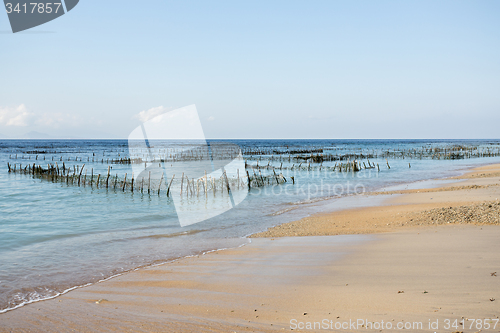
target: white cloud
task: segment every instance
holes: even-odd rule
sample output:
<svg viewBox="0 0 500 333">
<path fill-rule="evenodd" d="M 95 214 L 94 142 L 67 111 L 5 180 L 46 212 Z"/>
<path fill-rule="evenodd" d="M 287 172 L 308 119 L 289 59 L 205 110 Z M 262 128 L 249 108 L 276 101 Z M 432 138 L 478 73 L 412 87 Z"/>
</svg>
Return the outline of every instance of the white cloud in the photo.
<svg viewBox="0 0 500 333">
<path fill-rule="evenodd" d="M 29 122 L 33 115 L 33 113 L 29 112 L 24 104 L 22 104 L 16 107 L 0 107 L 0 125 L 19 127 L 24 127 L 29 125 Z"/>
<path fill-rule="evenodd" d="M 208 121 L 214 121 L 215 119 L 215 117 L 213 116 L 209 116 L 208 119 Z"/>
<path fill-rule="evenodd" d="M 166 112 L 171 110 L 173 108 L 168 107 L 158 106 L 159 107 L 154 107 L 147 110 L 142 111 L 133 117 L 143 122 L 145 122 L 162 114 Z"/>
</svg>

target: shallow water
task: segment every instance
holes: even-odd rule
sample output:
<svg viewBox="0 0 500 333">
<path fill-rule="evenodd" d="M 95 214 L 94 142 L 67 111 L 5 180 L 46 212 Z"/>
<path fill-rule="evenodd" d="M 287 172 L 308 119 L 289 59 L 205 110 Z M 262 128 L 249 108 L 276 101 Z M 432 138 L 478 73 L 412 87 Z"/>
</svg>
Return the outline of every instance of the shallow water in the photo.
<svg viewBox="0 0 500 333">
<path fill-rule="evenodd" d="M 269 185 L 251 189 L 243 202 L 222 214 L 198 223 L 181 228 L 173 200 L 162 192 L 160 195 L 92 187 L 80 187 L 33 178 L 28 175 L 8 172 L 7 162 L 25 165 L 35 163 L 45 165 L 62 157 L 67 166 L 86 164 L 86 168 L 93 168 L 95 174 L 106 174 L 108 164 L 90 160 L 128 157 L 127 140 L 74 140 L 68 141 L 32 140 L 0 140 L 0 311 L 56 295 L 73 287 L 95 282 L 135 268 L 215 249 L 235 247 L 246 243 L 245 235 L 264 230 L 270 226 L 300 218 L 318 211 L 340 209 L 348 206 L 375 204 L 375 199 L 366 200 L 338 199 L 358 192 L 375 190 L 408 183 L 457 175 L 466 168 L 483 164 L 500 162 L 498 157 L 479 158 L 459 160 L 415 159 L 389 159 L 391 169 L 387 168 L 385 158 L 373 158 L 370 162 L 380 164 L 381 170 L 371 169 L 356 172 L 334 172 L 329 169 L 336 162 L 324 162 L 321 170 L 281 170 L 288 182 L 282 185 Z M 500 141 L 357 140 L 232 140 L 245 151 L 268 148 L 297 150 L 315 147 L 322 147 L 342 154 L 363 151 L 369 152 L 430 147 L 450 147 L 457 144 L 476 145 L 498 149 Z M 187 208 L 208 205 L 218 200 L 216 196 L 195 196 L 178 201 Z M 269 165 L 287 167 L 298 163 L 286 159 L 287 155 L 275 155 Z M 249 165 L 268 164 L 267 155 L 244 156 Z M 132 165 L 112 164 L 112 174 L 132 174 Z M 196 162 L 179 162 L 188 170 Z M 169 164 L 165 163 L 165 168 L 168 177 Z M 291 176 L 295 177 L 295 185 L 290 182 Z M 264 175 L 273 171 L 261 170 Z M 83 161 L 74 161 L 77 156 Z"/>
</svg>

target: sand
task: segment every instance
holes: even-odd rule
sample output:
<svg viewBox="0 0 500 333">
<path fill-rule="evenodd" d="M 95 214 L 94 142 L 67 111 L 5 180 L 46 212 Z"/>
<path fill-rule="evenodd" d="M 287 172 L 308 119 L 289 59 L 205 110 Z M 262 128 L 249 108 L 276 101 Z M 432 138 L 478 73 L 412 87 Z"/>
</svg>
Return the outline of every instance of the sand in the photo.
<svg viewBox="0 0 500 333">
<path fill-rule="evenodd" d="M 0 315 L 0 332 L 63 332 L 67 331 L 132 332 L 252 332 L 307 331 L 308 325 L 320 325 L 333 331 L 392 331 L 386 325 L 411 325 L 407 332 L 479 332 L 470 319 L 498 318 L 500 306 L 500 228 L 498 220 L 499 177 L 500 165 L 475 170 L 468 180 L 456 179 L 459 183 L 446 185 L 447 190 L 415 190 L 408 193 L 388 195 L 384 206 L 321 214 L 274 228 L 260 235 L 268 238 L 252 238 L 251 244 L 241 248 L 216 252 L 134 272 L 91 286 L 75 290 L 55 299 L 35 303 Z M 447 320 L 467 325 L 446 328 Z M 491 320 L 489 332 L 500 332 L 500 324 L 491 329 L 495 322 Z M 377 330 L 365 329 L 369 325 Z"/>
<path fill-rule="evenodd" d="M 498 177 L 500 165 L 493 165 L 485 167 L 478 168 L 460 177 L 456 177 L 458 183 L 451 183 L 438 188 L 365 193 L 366 196 L 383 195 L 387 196 L 386 204 L 378 207 L 359 208 L 328 213 L 319 214 L 296 221 L 278 226 L 261 233 L 252 235 L 253 238 L 262 237 L 283 237 L 353 234 L 366 234 L 396 231 L 400 229 L 415 226 L 430 226 L 443 223 L 499 224 L 500 206 L 500 177 Z M 454 213 L 459 211 L 468 219 L 462 219 Z"/>
</svg>

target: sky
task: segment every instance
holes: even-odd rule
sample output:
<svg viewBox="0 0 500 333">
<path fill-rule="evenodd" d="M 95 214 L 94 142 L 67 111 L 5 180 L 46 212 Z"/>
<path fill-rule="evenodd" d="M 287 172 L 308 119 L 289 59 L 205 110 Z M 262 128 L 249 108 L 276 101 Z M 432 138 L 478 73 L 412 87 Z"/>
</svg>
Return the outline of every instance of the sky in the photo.
<svg viewBox="0 0 500 333">
<path fill-rule="evenodd" d="M 55 138 L 125 138 L 149 115 L 195 104 L 206 138 L 500 138 L 500 1 L 277 1 L 174 1 L 82 0 L 73 10 L 57 19 L 24 32 L 12 34 L 6 12 L 0 15 L 0 137 L 18 138 L 34 131 Z"/>
</svg>

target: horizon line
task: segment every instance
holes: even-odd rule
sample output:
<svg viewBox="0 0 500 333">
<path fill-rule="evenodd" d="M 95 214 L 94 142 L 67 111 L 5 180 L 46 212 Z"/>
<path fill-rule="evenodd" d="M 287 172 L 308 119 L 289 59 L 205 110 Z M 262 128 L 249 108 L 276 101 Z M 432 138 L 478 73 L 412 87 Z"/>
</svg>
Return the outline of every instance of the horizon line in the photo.
<svg viewBox="0 0 500 333">
<path fill-rule="evenodd" d="M 391 138 L 205 138 L 205 140 L 500 140 L 500 138 L 396 138 Z M 70 138 L 72 137 L 64 138 L 59 138 L 0 138 L 0 140 L 48 140 L 46 141 L 55 140 L 130 140 L 127 138 Z M 201 140 L 203 139 L 182 138 L 178 138 L 174 139 L 170 138 L 162 138 L 160 139 L 148 139 L 151 140 Z M 139 139 L 133 139 L 136 140 L 141 140 Z"/>
</svg>

